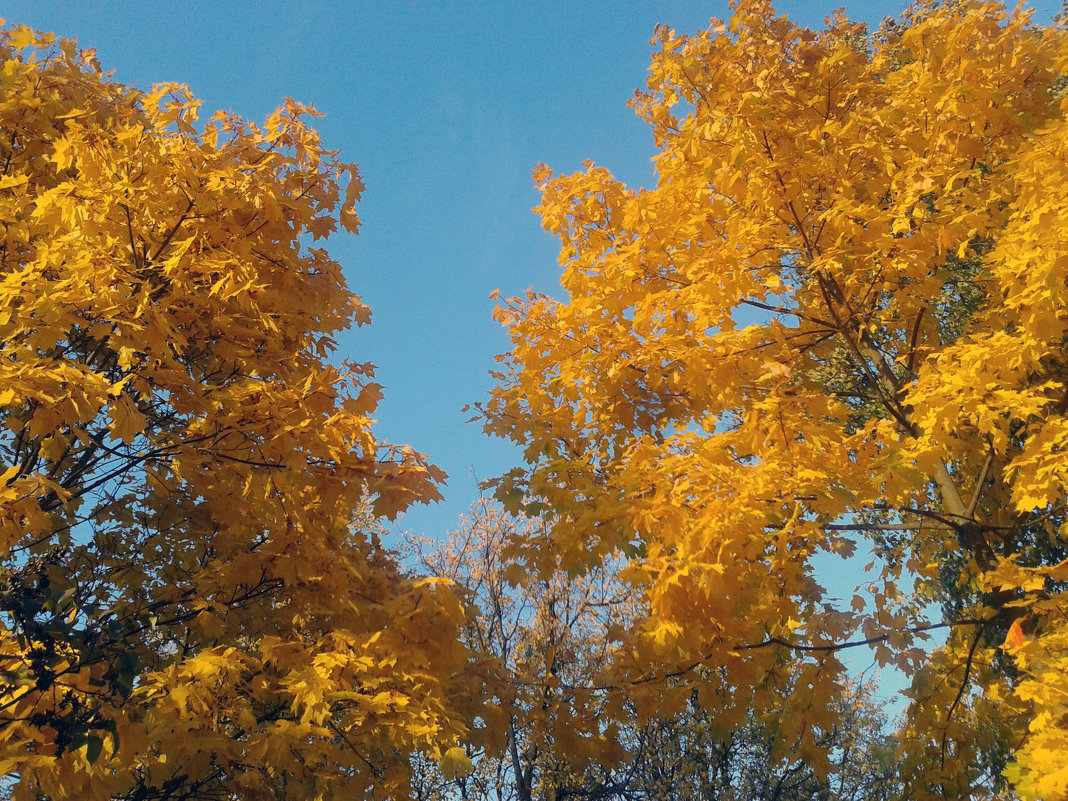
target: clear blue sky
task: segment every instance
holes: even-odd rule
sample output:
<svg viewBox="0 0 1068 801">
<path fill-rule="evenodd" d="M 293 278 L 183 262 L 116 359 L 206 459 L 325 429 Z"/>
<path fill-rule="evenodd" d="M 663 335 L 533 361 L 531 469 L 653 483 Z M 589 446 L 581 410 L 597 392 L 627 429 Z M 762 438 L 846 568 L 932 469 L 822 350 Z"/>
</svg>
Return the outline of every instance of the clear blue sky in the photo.
<svg viewBox="0 0 1068 801">
<path fill-rule="evenodd" d="M 651 185 L 653 145 L 648 129 L 625 104 L 635 88 L 644 87 L 652 30 L 659 21 L 691 34 L 729 12 L 725 2 L 626 2 L 603 0 L 548 2 L 232 2 L 56 2 L 9 0 L 0 10 L 7 21 L 51 31 L 97 49 L 102 64 L 118 81 L 144 88 L 165 80 L 187 84 L 209 112 L 221 108 L 260 121 L 287 95 L 312 104 L 327 115 L 317 126 L 327 144 L 360 165 L 368 188 L 359 212 L 364 224 L 359 238 L 336 236 L 330 246 L 353 288 L 373 309 L 373 325 L 340 338 L 342 357 L 375 363 L 386 394 L 379 412 L 378 436 L 425 452 L 451 475 L 444 504 L 412 510 L 400 525 L 439 537 L 478 495 L 474 478 L 490 478 L 518 463 L 519 455 L 505 442 L 488 439 L 460 408 L 487 396 L 494 355 L 508 348 L 504 333 L 491 319 L 490 292 L 499 287 L 506 297 L 532 286 L 550 292 L 558 285 L 557 243 L 544 232 L 530 209 L 538 201 L 528 173 L 541 160 L 560 172 L 574 171 L 588 157 L 634 185 Z M 780 3 L 780 10 L 813 27 L 843 0 Z M 891 2 L 848 2 L 849 16 L 874 24 L 903 7 Z M 1050 14 L 1057 0 L 1045 0 L 1036 6 Z"/>
</svg>

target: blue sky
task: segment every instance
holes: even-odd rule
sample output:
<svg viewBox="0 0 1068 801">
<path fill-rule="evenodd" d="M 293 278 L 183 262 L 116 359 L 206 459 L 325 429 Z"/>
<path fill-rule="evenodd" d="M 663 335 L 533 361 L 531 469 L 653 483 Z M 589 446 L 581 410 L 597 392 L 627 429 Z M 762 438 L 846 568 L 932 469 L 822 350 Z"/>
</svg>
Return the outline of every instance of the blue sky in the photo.
<svg viewBox="0 0 1068 801">
<path fill-rule="evenodd" d="M 490 291 L 499 288 L 506 297 L 530 287 L 553 292 L 558 280 L 557 245 L 530 211 L 537 201 L 529 171 L 540 160 L 565 173 L 590 158 L 633 185 L 651 185 L 653 144 L 649 130 L 625 104 L 636 88 L 644 86 L 653 28 L 659 21 L 691 34 L 729 12 L 725 2 L 471 2 L 103 2 L 16 2 L 0 7 L 7 21 L 78 38 L 82 47 L 95 47 L 103 65 L 118 81 L 144 88 L 161 81 L 185 82 L 204 103 L 206 113 L 224 108 L 260 121 L 286 96 L 314 104 L 326 117 L 317 123 L 326 144 L 360 165 L 368 188 L 359 210 L 364 225 L 359 238 L 335 236 L 329 249 L 345 267 L 349 284 L 373 308 L 373 325 L 340 338 L 340 356 L 375 363 L 386 394 L 379 412 L 378 436 L 425 452 L 451 475 L 445 503 L 408 512 L 400 526 L 437 537 L 456 524 L 457 518 L 477 496 L 476 480 L 496 476 L 518 463 L 519 454 L 505 442 L 488 439 L 460 408 L 487 396 L 494 355 L 508 348 L 504 333 L 491 319 Z M 779 10 L 812 27 L 842 1 L 780 3 Z M 873 24 L 903 8 L 898 2 L 847 3 L 849 16 Z M 1057 0 L 1048 0 L 1037 7 L 1051 13 Z"/>
</svg>

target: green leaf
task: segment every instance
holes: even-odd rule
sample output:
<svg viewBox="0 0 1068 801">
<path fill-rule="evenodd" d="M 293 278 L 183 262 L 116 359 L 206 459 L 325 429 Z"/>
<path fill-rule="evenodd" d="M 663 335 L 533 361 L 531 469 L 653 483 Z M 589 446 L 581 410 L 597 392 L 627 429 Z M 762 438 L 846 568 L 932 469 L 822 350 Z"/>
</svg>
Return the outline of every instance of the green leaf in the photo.
<svg viewBox="0 0 1068 801">
<path fill-rule="evenodd" d="M 86 752 L 86 758 L 89 764 L 94 764 L 98 759 L 102 751 L 103 743 L 103 739 L 93 735 L 87 737 Z"/>
</svg>

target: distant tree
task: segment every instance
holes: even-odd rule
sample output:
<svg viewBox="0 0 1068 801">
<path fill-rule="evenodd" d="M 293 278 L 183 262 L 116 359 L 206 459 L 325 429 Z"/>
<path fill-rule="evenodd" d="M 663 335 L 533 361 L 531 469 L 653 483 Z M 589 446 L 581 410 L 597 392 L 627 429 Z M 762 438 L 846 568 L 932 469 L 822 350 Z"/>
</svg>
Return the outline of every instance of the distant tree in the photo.
<svg viewBox="0 0 1068 801">
<path fill-rule="evenodd" d="M 875 701 L 872 684 L 852 683 L 837 705 L 834 727 L 816 734 L 818 745 L 830 756 L 823 773 L 794 754 L 798 744 L 782 737 L 778 715 L 741 716 L 735 728 L 725 730 L 715 714 L 693 698 L 677 710 L 638 709 L 634 703 L 622 703 L 623 715 L 602 717 L 609 696 L 627 692 L 625 688 L 600 687 L 616 640 L 642 609 L 640 594 L 617 575 L 618 564 L 608 563 L 577 577 L 559 571 L 545 578 L 523 574 L 509 558 L 510 549 L 522 542 L 535 540 L 543 525 L 535 519 L 510 517 L 496 504 L 483 500 L 477 504 L 445 542 L 413 539 L 419 570 L 449 577 L 462 588 L 470 605 L 466 636 L 468 648 L 485 656 L 485 671 L 500 703 L 487 715 L 484 736 L 470 751 L 474 771 L 460 777 L 446 776 L 431 762 L 420 760 L 416 774 L 416 797 L 422 800 L 517 801 L 654 801 L 658 799 L 745 801 L 884 801 L 900 790 L 888 718 Z"/>
<path fill-rule="evenodd" d="M 442 474 L 408 449 L 384 447 L 371 433 L 369 417 L 380 394 L 369 365 L 329 362 L 335 332 L 370 317 L 324 249 L 312 245 L 339 227 L 356 231 L 354 204 L 363 188 L 354 165 L 339 162 L 306 123 L 314 110 L 289 100 L 260 127 L 220 112 L 198 127 L 196 102 L 181 85 L 140 92 L 109 80 L 89 52 L 21 27 L 0 31 L 0 563 L 0 769 L 4 790 L 16 799 L 294 799 L 396 797 L 406 793 L 410 751 L 462 765 L 450 747 L 464 730 L 465 654 L 456 631 L 463 611 L 446 584 L 404 576 L 368 527 L 362 500 L 369 494 L 378 515 L 434 498 Z"/>
</svg>

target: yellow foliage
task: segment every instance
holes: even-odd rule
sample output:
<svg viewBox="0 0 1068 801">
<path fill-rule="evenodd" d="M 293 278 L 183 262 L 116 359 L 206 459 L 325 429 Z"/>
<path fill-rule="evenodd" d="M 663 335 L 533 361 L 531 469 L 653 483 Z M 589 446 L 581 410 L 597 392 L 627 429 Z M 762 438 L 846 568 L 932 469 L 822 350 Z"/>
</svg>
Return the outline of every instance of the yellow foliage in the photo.
<svg viewBox="0 0 1068 801">
<path fill-rule="evenodd" d="M 837 656 L 847 642 L 867 639 L 880 660 L 914 675 L 901 759 L 911 768 L 910 798 L 976 796 L 998 785 L 999 762 L 976 757 L 1011 748 L 1019 765 L 1009 772 L 1022 793 L 1065 799 L 1068 781 L 1050 768 L 1068 763 L 1068 725 L 1060 707 L 1063 599 L 1068 476 L 1068 283 L 1068 109 L 1059 80 L 1068 70 L 1065 29 L 1034 25 L 1028 13 L 981 1 L 920 5 L 872 38 L 839 14 L 818 33 L 798 27 L 759 0 L 741 0 L 730 21 L 690 37 L 659 28 L 647 90 L 632 102 L 657 139 L 656 187 L 634 191 L 591 162 L 569 177 L 536 168 L 542 224 L 561 241 L 563 301 L 535 292 L 503 302 L 496 315 L 512 336 L 499 387 L 485 410 L 488 430 L 520 444 L 528 464 L 498 481 L 499 497 L 517 507 L 553 509 L 553 526 L 521 550 L 536 571 L 582 571 L 617 549 L 630 556 L 628 578 L 643 589 L 650 609 L 644 629 L 620 645 L 611 676 L 620 687 L 667 689 L 667 676 L 706 677 L 762 708 L 775 704 L 776 678 L 789 660 L 819 667 L 783 722 L 792 736 L 827 720 L 842 668 Z M 874 604 L 840 609 L 816 578 L 813 556 L 871 547 L 882 570 L 870 575 Z M 1009 663 L 1025 652 L 1001 645 L 1019 619 L 1035 646 L 1052 655 L 1017 688 Z M 929 654 L 919 646 L 931 628 L 950 629 L 947 645 Z M 945 618 L 931 621 L 924 609 L 941 603 Z"/>
<path fill-rule="evenodd" d="M 20 27 L 0 32 L 0 566 L 0 766 L 18 779 L 12 798 L 209 797 L 259 798 L 398 797 L 406 793 L 409 753 L 433 753 L 465 732 L 465 654 L 456 629 L 464 614 L 448 583 L 413 580 L 403 575 L 377 541 L 365 498 L 377 514 L 393 515 L 413 502 L 434 500 L 443 474 L 410 449 L 380 444 L 369 429 L 379 392 L 369 365 L 328 363 L 336 332 L 369 316 L 326 251 L 307 243 L 359 225 L 353 208 L 363 188 L 355 166 L 338 160 L 308 124 L 315 110 L 289 99 L 260 126 L 221 112 L 199 124 L 199 104 L 182 85 L 161 85 L 143 93 L 111 81 L 87 51 Z"/>
</svg>

